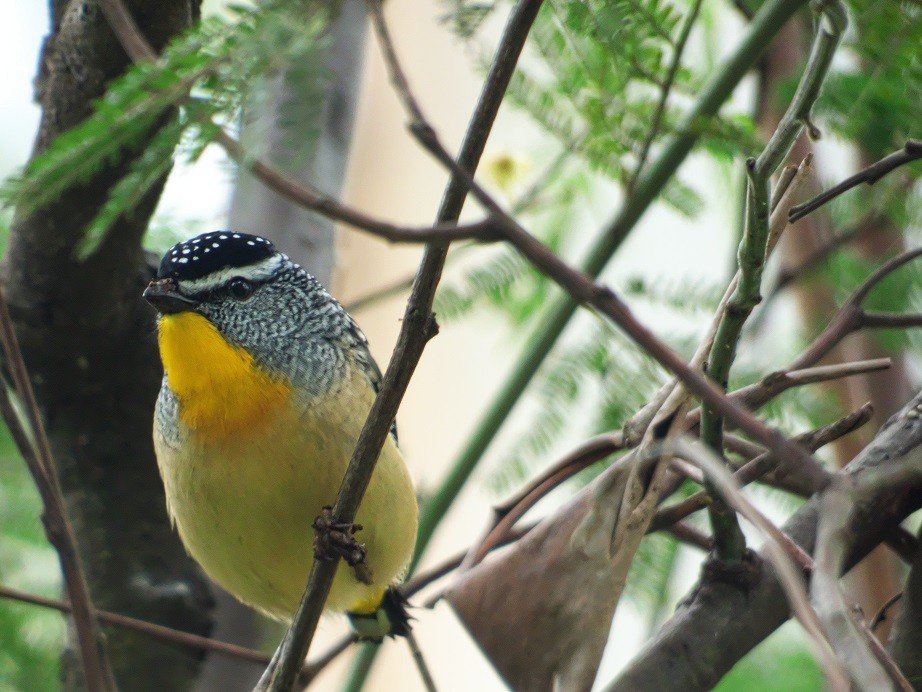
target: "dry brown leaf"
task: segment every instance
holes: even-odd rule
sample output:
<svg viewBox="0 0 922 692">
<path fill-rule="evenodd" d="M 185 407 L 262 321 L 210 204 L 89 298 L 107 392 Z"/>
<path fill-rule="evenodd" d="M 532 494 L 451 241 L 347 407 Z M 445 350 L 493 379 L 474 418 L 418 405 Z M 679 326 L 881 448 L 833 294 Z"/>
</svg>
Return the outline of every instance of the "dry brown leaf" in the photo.
<svg viewBox="0 0 922 692">
<path fill-rule="evenodd" d="M 617 532 L 625 491 L 637 476 L 636 456 L 630 454 L 612 466 L 595 481 L 509 549 L 459 575 L 445 596 L 469 632 L 509 685 L 516 690 L 588 690 L 592 686 L 631 561 L 649 520 L 630 512 L 627 530 Z M 645 510 L 647 503 L 641 500 L 640 507 Z M 617 533 L 617 548 L 612 544 Z"/>
</svg>

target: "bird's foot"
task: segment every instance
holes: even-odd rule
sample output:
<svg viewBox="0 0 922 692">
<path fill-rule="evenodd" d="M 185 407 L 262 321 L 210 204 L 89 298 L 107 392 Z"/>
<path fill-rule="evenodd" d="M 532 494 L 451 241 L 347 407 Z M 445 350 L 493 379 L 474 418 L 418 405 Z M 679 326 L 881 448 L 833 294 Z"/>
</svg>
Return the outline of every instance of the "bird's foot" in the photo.
<svg viewBox="0 0 922 692">
<path fill-rule="evenodd" d="M 368 569 L 365 564 L 367 553 L 365 546 L 356 539 L 355 534 L 363 528 L 361 524 L 335 522 L 333 515 L 333 508 L 329 506 L 324 506 L 321 515 L 314 520 L 313 527 L 315 531 L 314 552 L 316 559 L 324 561 L 330 561 L 341 557 L 347 564 L 356 569 L 357 577 L 360 573 L 360 568 Z"/>
</svg>

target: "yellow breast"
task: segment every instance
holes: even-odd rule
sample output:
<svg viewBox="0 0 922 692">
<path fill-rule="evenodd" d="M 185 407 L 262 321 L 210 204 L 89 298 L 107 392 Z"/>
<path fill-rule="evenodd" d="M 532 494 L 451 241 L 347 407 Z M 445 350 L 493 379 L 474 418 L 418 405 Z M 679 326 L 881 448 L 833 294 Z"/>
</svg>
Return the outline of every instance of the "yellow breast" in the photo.
<svg viewBox="0 0 922 692">
<path fill-rule="evenodd" d="M 249 431 L 255 431 L 265 426 L 279 409 L 290 401 L 292 392 L 291 385 L 262 371 L 247 351 L 228 342 L 208 319 L 193 311 L 161 316 L 159 324 L 159 342 L 161 356 L 169 384 L 179 401 L 179 417 L 184 424 L 196 431 L 202 440 L 219 441 L 240 433 L 242 425 Z"/>
</svg>

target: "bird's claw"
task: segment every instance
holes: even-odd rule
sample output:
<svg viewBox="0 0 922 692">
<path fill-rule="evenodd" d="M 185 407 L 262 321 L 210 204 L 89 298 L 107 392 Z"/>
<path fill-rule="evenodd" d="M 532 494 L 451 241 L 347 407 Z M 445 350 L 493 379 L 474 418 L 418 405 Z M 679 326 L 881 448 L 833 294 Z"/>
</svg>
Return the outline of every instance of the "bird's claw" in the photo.
<svg viewBox="0 0 922 692">
<path fill-rule="evenodd" d="M 336 522 L 333 516 L 333 508 L 329 506 L 323 506 L 321 515 L 314 520 L 313 527 L 315 532 L 314 547 L 314 553 L 317 560 L 330 561 L 342 557 L 352 568 L 365 564 L 367 553 L 365 546 L 356 539 L 355 533 L 363 528 L 361 524 Z"/>
</svg>

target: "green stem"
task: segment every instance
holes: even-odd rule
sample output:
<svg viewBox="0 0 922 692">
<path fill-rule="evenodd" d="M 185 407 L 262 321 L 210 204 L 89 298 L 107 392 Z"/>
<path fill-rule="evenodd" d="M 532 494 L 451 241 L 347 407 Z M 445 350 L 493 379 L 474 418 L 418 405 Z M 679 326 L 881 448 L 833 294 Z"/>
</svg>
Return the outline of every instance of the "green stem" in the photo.
<svg viewBox="0 0 922 692">
<path fill-rule="evenodd" d="M 349 677 L 343 689 L 346 692 L 359 692 L 361 691 L 375 661 L 381 645 L 374 643 L 367 642 L 361 644 L 351 665 Z"/>
<path fill-rule="evenodd" d="M 598 275 L 694 146 L 704 123 L 714 115 L 784 24 L 808 0 L 768 0 L 757 14 L 741 44 L 720 70 L 705 87 L 678 129 L 638 180 L 633 192 L 626 200 L 624 205 L 597 241 L 581 266 L 582 271 L 594 278 Z M 435 530 L 507 417 L 576 310 L 577 304 L 567 295 L 556 300 L 538 322 L 541 326 L 489 407 L 465 447 L 456 459 L 448 475 L 423 508 L 415 555 L 411 568 L 415 569 Z"/>
<path fill-rule="evenodd" d="M 786 157 L 805 124 L 809 124 L 810 111 L 818 95 L 847 22 L 844 8 L 837 0 L 814 3 L 814 10 L 819 14 L 817 30 L 808 62 L 791 103 L 760 156 L 747 162 L 748 179 L 744 231 L 738 254 L 740 278 L 717 330 L 708 363 L 708 375 L 726 390 L 742 330 L 753 309 L 761 300 L 760 288 L 765 259 L 769 225 L 769 179 Z M 717 558 L 732 564 L 742 561 L 747 546 L 735 513 L 707 481 L 704 485 L 714 500 L 708 510 L 713 530 Z M 704 406 L 701 424 L 701 439 L 719 454 L 723 448 L 723 417 L 710 407 Z"/>
</svg>

